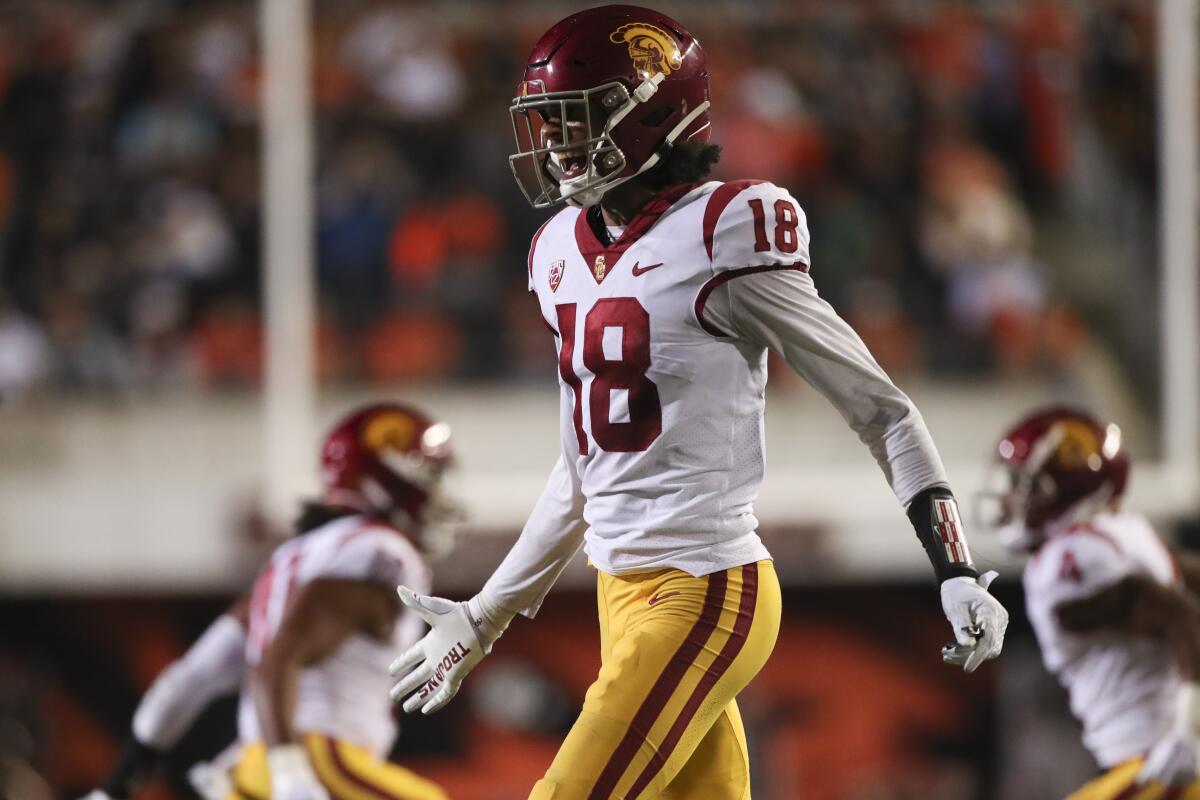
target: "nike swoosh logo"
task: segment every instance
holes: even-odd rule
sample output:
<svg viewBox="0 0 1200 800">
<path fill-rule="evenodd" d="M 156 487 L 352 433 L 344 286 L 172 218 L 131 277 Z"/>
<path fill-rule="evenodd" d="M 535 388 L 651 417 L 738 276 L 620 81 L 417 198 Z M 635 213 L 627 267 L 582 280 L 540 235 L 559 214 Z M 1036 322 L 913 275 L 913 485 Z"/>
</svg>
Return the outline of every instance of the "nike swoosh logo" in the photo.
<svg viewBox="0 0 1200 800">
<path fill-rule="evenodd" d="M 639 276 L 664 264 L 664 262 L 660 262 L 644 267 L 640 267 L 638 262 L 635 262 L 631 271 L 633 276 Z"/>
<path fill-rule="evenodd" d="M 648 604 L 652 606 L 665 599 L 678 595 L 680 592 L 666 592 L 666 593 L 655 595 L 648 599 Z"/>
</svg>

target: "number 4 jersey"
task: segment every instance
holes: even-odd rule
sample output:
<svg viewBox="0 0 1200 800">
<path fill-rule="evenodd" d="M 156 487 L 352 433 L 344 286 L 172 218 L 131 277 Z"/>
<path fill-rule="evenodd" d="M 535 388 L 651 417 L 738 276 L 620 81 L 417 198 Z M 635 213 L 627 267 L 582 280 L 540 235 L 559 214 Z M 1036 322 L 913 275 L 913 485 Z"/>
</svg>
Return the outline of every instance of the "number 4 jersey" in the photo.
<svg viewBox="0 0 1200 800">
<path fill-rule="evenodd" d="M 561 394 L 562 454 L 520 540 L 483 590 L 495 604 L 530 615 L 583 539 L 591 562 L 606 573 L 625 574 L 673 567 L 698 576 L 770 557 L 757 534 L 753 506 L 764 472 L 763 419 L 767 348 L 773 349 L 834 404 L 875 455 L 902 504 L 922 489 L 946 479 L 919 412 L 878 366 L 856 334 L 817 293 L 809 275 L 809 234 L 802 209 L 787 192 L 767 182 L 739 181 L 670 187 L 652 200 L 621 230 L 605 230 L 596 209 L 564 208 L 536 233 L 528 259 L 529 285 L 554 336 Z"/>
<path fill-rule="evenodd" d="M 1172 558 L 1145 518 L 1132 512 L 1101 513 L 1087 520 L 1063 525 L 1051 531 L 1047 540 L 1025 566 L 1023 581 L 1027 610 L 1047 667 L 1069 692 L 1071 709 L 1082 724 L 1084 743 L 1103 767 L 1112 767 L 1128 759 L 1143 756 L 1171 727 L 1179 681 L 1170 647 L 1152 638 L 1106 632 L 1075 634 L 1063 629 L 1055 616 L 1058 605 L 1092 596 L 1131 575 L 1144 575 L 1168 586 L 1180 580 Z"/>
</svg>

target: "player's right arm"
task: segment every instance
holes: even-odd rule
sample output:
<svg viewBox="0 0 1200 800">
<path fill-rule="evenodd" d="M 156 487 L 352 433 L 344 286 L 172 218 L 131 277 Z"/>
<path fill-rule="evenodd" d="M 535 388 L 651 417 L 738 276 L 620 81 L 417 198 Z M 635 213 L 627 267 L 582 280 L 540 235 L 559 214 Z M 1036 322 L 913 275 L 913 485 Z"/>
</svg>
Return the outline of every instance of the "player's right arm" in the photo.
<svg viewBox="0 0 1200 800">
<path fill-rule="evenodd" d="M 1112 632 L 1159 638 L 1171 648 L 1183 685 L 1177 699 L 1174 723 L 1169 733 L 1153 747 L 1139 776 L 1139 782 L 1159 781 L 1169 785 L 1187 785 L 1196 777 L 1200 759 L 1200 598 L 1184 584 L 1164 584 L 1132 566 L 1132 562 L 1122 558 L 1115 544 L 1095 534 L 1083 533 L 1050 542 L 1038 565 L 1051 598 L 1054 616 L 1063 630 L 1078 635 Z"/>
<path fill-rule="evenodd" d="M 116 766 L 102 787 L 88 798 L 129 798 L 137 786 L 159 762 L 164 754 L 175 746 L 203 711 L 217 698 L 234 691 L 240 686 L 244 675 L 248 597 L 241 597 L 223 614 L 216 619 L 182 657 L 172 663 L 157 677 L 141 700 L 134 714 L 131 732 Z"/>
<path fill-rule="evenodd" d="M 466 602 L 455 602 L 442 598 L 419 595 L 400 586 L 401 601 L 430 625 L 430 632 L 392 663 L 390 673 L 398 679 L 391 691 L 392 700 L 402 703 L 405 712 L 434 713 L 454 697 L 464 678 L 484 656 L 518 613 L 532 619 L 555 581 L 582 546 L 586 524 L 583 518 L 584 503 L 579 477 L 569 447 L 574 438 L 572 417 L 573 399 L 564 389 L 560 403 L 560 425 L 564 446 L 552 470 L 546 484 L 516 543 L 479 593 Z"/>
<path fill-rule="evenodd" d="M 398 680 L 391 691 L 392 700 L 402 703 L 405 712 L 433 713 L 450 701 L 466 676 L 487 653 L 518 612 L 532 619 L 554 582 L 581 547 L 586 526 L 582 517 L 582 500 L 574 471 L 568 464 L 569 455 L 560 455 L 545 487 L 517 542 L 480 592 L 467 602 L 454 602 L 441 598 L 420 596 L 400 586 L 400 599 L 431 626 L 429 633 L 393 662 L 390 671 Z"/>
</svg>

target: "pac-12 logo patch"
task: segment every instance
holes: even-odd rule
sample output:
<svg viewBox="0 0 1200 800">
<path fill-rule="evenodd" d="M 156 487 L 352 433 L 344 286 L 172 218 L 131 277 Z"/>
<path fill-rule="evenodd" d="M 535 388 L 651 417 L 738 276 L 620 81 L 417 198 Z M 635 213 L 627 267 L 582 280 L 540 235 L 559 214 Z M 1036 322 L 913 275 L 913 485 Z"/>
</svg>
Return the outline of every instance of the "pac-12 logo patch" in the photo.
<svg viewBox="0 0 1200 800">
<path fill-rule="evenodd" d="M 660 72 L 667 75 L 682 66 L 682 54 L 674 38 L 664 30 L 656 26 L 644 23 L 630 23 L 617 28 L 610 36 L 610 41 L 618 44 L 627 43 L 629 55 L 635 68 L 644 78 L 648 78 Z"/>
<path fill-rule="evenodd" d="M 592 266 L 593 275 L 597 283 L 601 283 L 606 274 L 608 269 L 604 255 L 597 255 Z"/>
<path fill-rule="evenodd" d="M 552 292 L 556 291 L 560 284 L 562 279 L 565 267 L 565 260 L 555 260 L 550 266 L 548 278 L 549 286 Z"/>
</svg>

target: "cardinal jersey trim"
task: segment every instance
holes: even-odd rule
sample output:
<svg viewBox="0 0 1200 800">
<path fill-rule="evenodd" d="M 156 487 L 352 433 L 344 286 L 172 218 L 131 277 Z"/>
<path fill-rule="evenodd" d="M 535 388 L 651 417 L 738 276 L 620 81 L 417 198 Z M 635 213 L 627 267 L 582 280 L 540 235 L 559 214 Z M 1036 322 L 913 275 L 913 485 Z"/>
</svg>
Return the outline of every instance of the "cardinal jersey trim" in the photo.
<svg viewBox="0 0 1200 800">
<path fill-rule="evenodd" d="M 715 231 L 721 216 L 725 209 L 734 198 L 747 188 L 763 183 L 763 181 L 754 179 L 747 179 L 728 182 L 721 185 L 710 196 L 702 218 L 703 240 L 707 255 L 711 262 L 713 256 Z"/>
<path fill-rule="evenodd" d="M 616 264 L 622 254 L 648 231 L 661 216 L 677 202 L 701 184 L 683 184 L 663 190 L 636 214 L 616 241 L 606 246 L 598 239 L 589 219 L 590 208 L 577 214 L 574 231 L 579 252 L 590 268 L 599 261 L 605 269 L 595 277 L 599 284 L 607 274 L 608 266 Z"/>
<path fill-rule="evenodd" d="M 701 327 L 712 336 L 722 338 L 729 338 L 733 334 L 724 332 L 719 328 L 704 319 L 704 309 L 712 292 L 732 279 L 754 274 L 772 271 L 794 270 L 807 273 L 809 266 L 801 262 L 795 262 L 791 264 L 774 264 L 740 268 L 720 273 L 705 283 L 697 295 L 694 306 L 695 319 Z"/>
</svg>

